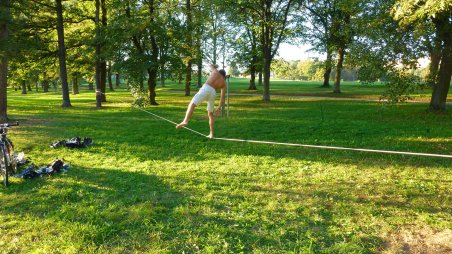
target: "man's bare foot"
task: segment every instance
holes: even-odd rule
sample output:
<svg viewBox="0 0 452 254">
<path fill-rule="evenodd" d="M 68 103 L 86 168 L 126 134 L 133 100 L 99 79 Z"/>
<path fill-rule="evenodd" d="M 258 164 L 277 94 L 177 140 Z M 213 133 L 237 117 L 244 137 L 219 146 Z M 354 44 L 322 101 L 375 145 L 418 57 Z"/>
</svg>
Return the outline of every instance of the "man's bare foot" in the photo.
<svg viewBox="0 0 452 254">
<path fill-rule="evenodd" d="M 178 129 L 183 127 L 187 125 L 189 123 L 185 122 L 181 122 L 180 124 L 176 125 L 177 130 Z"/>
<path fill-rule="evenodd" d="M 209 134 L 207 137 L 211 139 L 214 138 L 213 134 Z"/>
</svg>

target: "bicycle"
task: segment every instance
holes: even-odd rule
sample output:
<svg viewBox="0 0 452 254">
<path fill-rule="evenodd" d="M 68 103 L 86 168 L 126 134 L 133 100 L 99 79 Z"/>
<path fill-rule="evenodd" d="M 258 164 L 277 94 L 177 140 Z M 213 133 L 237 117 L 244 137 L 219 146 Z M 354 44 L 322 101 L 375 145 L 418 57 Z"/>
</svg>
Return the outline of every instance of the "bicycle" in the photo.
<svg viewBox="0 0 452 254">
<path fill-rule="evenodd" d="M 14 147 L 11 140 L 7 136 L 8 128 L 19 125 L 17 121 L 16 124 L 11 124 L 7 123 L 3 124 L 0 124 L 0 172 L 2 177 L 3 183 L 5 187 L 9 185 L 9 174 L 15 174 L 17 170 L 17 163 L 14 152 Z"/>
</svg>

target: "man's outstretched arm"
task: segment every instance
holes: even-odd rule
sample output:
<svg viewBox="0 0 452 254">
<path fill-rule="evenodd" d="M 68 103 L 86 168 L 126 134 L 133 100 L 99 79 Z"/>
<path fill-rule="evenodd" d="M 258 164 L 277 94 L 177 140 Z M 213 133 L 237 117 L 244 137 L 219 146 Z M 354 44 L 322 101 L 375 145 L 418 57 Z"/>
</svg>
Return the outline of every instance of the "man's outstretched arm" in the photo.
<svg viewBox="0 0 452 254">
<path fill-rule="evenodd" d="M 219 104 L 217 109 L 217 113 L 216 111 L 217 115 L 218 115 L 221 109 L 225 102 L 225 100 L 226 88 L 224 87 L 222 88 L 221 89 L 221 94 Z"/>
</svg>

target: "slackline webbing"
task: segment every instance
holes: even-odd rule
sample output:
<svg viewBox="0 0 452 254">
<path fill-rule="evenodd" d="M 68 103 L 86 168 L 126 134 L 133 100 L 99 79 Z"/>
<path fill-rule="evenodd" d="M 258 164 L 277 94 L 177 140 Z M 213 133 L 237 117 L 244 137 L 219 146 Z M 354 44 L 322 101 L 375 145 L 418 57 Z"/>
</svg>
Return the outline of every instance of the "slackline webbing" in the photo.
<svg viewBox="0 0 452 254">
<path fill-rule="evenodd" d="M 320 149 L 343 150 L 353 151 L 368 152 L 378 153 L 393 154 L 405 155 L 418 156 L 436 157 L 445 158 L 452 158 L 452 155 L 423 153 L 407 152 L 400 151 L 382 150 L 371 149 L 355 148 L 342 147 L 330 146 L 312 145 L 304 144 L 288 143 L 280 142 L 264 141 L 252 140 L 239 139 L 229 138 L 220 138 L 214 137 L 213 140 L 229 141 L 233 142 L 254 143 L 263 144 L 278 145 L 298 147 L 316 148 Z M 134 107 L 140 110 L 158 118 L 171 123 L 177 126 L 177 123 L 158 115 L 138 107 Z M 204 137 L 204 138 L 208 138 L 208 136 L 187 127 L 183 125 L 183 128 Z M 121 101 L 125 104 L 127 102 Z"/>
</svg>

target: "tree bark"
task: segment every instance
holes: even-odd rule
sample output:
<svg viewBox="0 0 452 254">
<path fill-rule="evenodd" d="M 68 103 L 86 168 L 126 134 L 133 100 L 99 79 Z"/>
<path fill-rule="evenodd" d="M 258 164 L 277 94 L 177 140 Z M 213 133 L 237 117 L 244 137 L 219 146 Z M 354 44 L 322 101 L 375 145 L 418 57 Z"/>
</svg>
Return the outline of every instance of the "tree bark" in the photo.
<svg viewBox="0 0 452 254">
<path fill-rule="evenodd" d="M 250 83 L 248 89 L 249 90 L 257 90 L 256 83 L 256 65 L 254 60 L 252 60 L 252 63 L 250 67 Z"/>
<path fill-rule="evenodd" d="M 192 58 L 191 54 L 192 44 L 192 33 L 191 35 L 192 29 L 192 21 L 191 4 L 191 0 L 186 0 L 186 4 L 187 26 L 187 35 L 188 61 L 186 65 L 186 69 L 185 90 L 185 96 L 189 96 L 190 94 L 191 77 L 192 73 Z"/>
<path fill-rule="evenodd" d="M 62 0 L 56 0 L 57 23 L 58 45 L 59 65 L 60 73 L 60 77 L 62 85 L 62 90 L 63 100 L 62 107 L 71 107 L 70 99 L 69 94 L 69 88 L 67 79 L 66 56 L 66 51 L 64 39 L 64 34 L 63 15 Z"/>
<path fill-rule="evenodd" d="M 115 84 L 116 88 L 119 88 L 120 86 L 120 75 L 121 74 L 117 73 L 115 75 Z"/>
<path fill-rule="evenodd" d="M 446 106 L 447 96 L 450 86 L 451 77 L 452 71 L 452 33 L 451 29 L 452 25 L 447 15 L 441 19 L 436 19 L 434 22 L 441 28 L 440 32 L 441 38 L 443 42 L 443 47 L 441 53 L 441 61 L 438 76 L 438 82 L 434 85 L 430 104 L 429 109 L 431 111 L 446 111 Z"/>
<path fill-rule="evenodd" d="M 102 107 L 102 102 L 101 79 L 101 58 L 100 60 L 101 46 L 99 41 L 100 33 L 100 0 L 95 0 L 95 4 L 96 8 L 95 13 L 96 38 L 96 44 L 95 49 L 96 61 L 95 66 L 96 72 L 95 76 L 96 90 L 96 105 L 97 109 Z"/>
<path fill-rule="evenodd" d="M 49 80 L 46 80 L 46 78 L 43 82 L 43 89 L 44 93 L 50 92 L 49 91 L 49 82 L 50 84 Z"/>
<path fill-rule="evenodd" d="M 325 62 L 325 66 L 324 79 L 322 87 L 327 88 L 331 87 L 329 82 L 332 69 L 332 55 L 331 50 L 327 50 L 327 57 Z"/>
<path fill-rule="evenodd" d="M 256 79 L 256 66 L 257 62 L 256 49 L 256 45 L 253 41 L 252 45 L 252 49 L 251 49 L 253 53 L 251 61 L 250 70 L 250 83 L 248 89 L 249 90 L 257 90 L 255 79 Z"/>
<path fill-rule="evenodd" d="M 106 92 L 107 72 L 107 65 L 106 60 L 102 57 L 100 61 L 101 61 L 101 70 L 100 68 L 101 74 L 100 79 L 101 85 L 101 89 L 102 95 L 101 93 L 102 102 L 106 102 Z M 101 0 L 100 5 L 102 13 L 101 20 L 102 27 L 106 27 L 107 25 L 107 11 L 105 3 L 105 0 Z M 103 41 L 101 44 L 102 49 L 105 43 Z"/>
<path fill-rule="evenodd" d="M 159 48 L 157 44 L 155 31 L 152 31 L 150 35 L 151 47 L 151 53 L 152 51 L 151 59 L 154 64 L 148 70 L 149 77 L 148 80 L 148 88 L 150 101 L 151 105 L 159 105 L 156 101 L 156 88 L 157 82 L 158 66 L 159 68 L 158 61 L 159 53 Z M 155 11 L 154 0 L 150 1 L 150 9 L 151 23 L 154 23 L 154 13 Z"/>
<path fill-rule="evenodd" d="M 22 87 L 22 94 L 27 94 L 26 81 L 24 80 L 22 80 L 21 89 Z"/>
<path fill-rule="evenodd" d="M 435 35 L 432 43 L 430 48 L 429 46 L 429 52 L 430 62 L 428 68 L 428 74 L 426 78 L 427 83 L 428 83 L 433 87 L 438 81 L 438 73 L 439 65 L 441 58 L 441 48 L 442 40 L 441 40 L 439 31 L 440 29 L 439 27 L 435 27 L 436 29 Z"/>
<path fill-rule="evenodd" d="M 334 93 L 341 93 L 340 86 L 341 78 L 341 74 L 343 66 L 344 56 L 345 51 L 344 48 L 339 47 L 337 50 L 338 59 L 336 69 L 336 74 L 334 86 Z"/>
<path fill-rule="evenodd" d="M 3 54 L 0 57 L 0 122 L 5 122 L 8 120 L 7 113 L 7 79 L 8 63 L 8 59 L 7 55 Z M 0 42 L 2 45 L 6 45 L 9 37 L 8 29 L 9 15 L 9 0 L 0 0 L 0 7 L 2 11 L 1 16 L 5 19 L 0 21 Z"/>
<path fill-rule="evenodd" d="M 270 74 L 271 58 L 268 58 L 268 55 L 264 60 L 264 75 L 263 73 L 264 80 L 263 84 L 264 88 L 263 99 L 264 102 L 270 102 Z"/>
<path fill-rule="evenodd" d="M 72 87 L 73 92 L 72 94 L 74 95 L 79 94 L 78 79 L 78 78 L 75 74 L 72 79 Z"/>
<path fill-rule="evenodd" d="M 108 79 L 109 89 L 110 91 L 114 91 L 112 79 L 111 64 L 111 62 L 109 62 L 107 70 L 107 75 Z"/>
<path fill-rule="evenodd" d="M 157 81 L 157 71 L 154 69 L 149 69 L 148 72 L 148 89 L 150 101 L 151 105 L 159 105 L 156 101 L 156 94 L 155 90 Z"/>
</svg>

